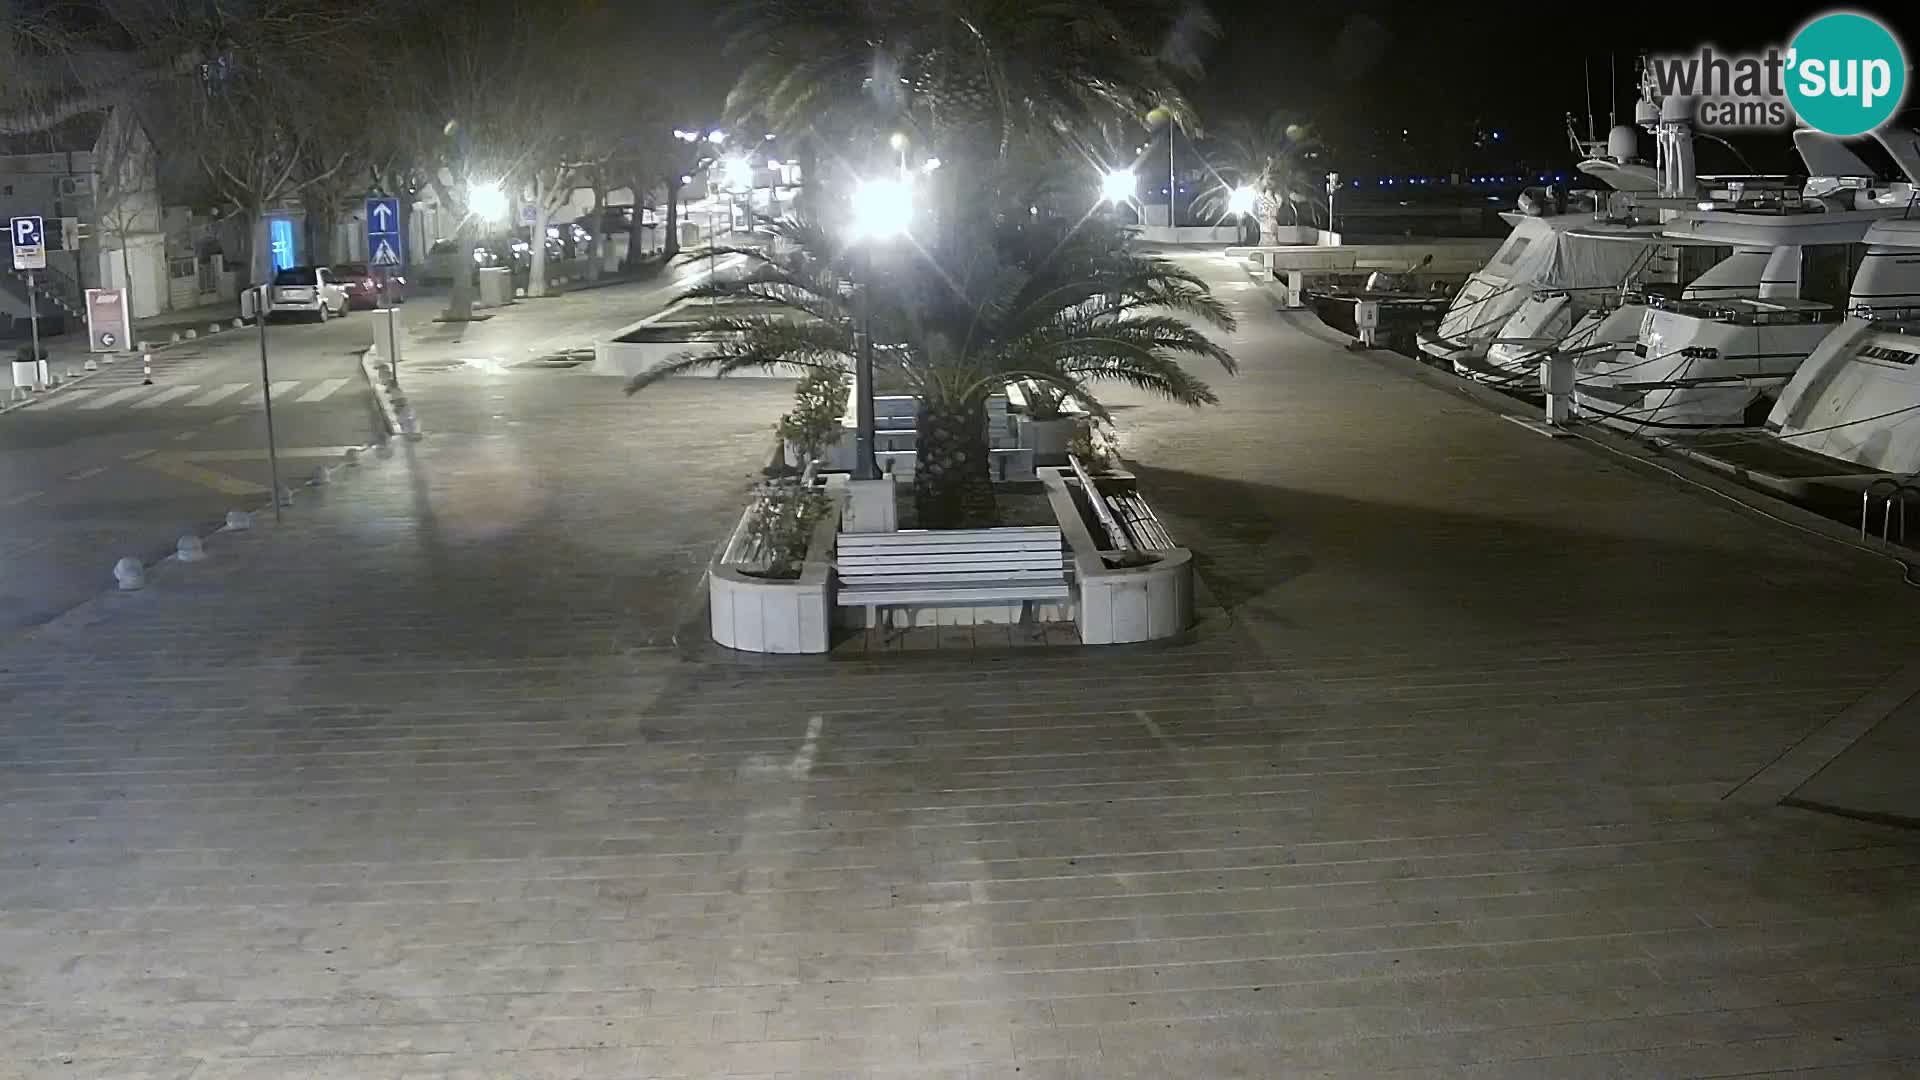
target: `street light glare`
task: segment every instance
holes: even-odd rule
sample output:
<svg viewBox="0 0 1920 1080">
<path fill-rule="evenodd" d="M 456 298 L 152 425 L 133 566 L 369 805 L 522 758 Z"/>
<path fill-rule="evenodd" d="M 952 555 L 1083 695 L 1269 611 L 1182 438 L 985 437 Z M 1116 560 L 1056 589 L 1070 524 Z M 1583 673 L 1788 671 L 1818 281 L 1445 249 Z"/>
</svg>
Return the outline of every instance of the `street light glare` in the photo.
<svg viewBox="0 0 1920 1080">
<path fill-rule="evenodd" d="M 1230 213 L 1241 215 L 1247 214 L 1253 211 L 1257 202 L 1257 195 L 1252 187 L 1245 185 L 1241 185 L 1233 190 L 1229 196 L 1228 203 L 1228 209 Z"/>
<path fill-rule="evenodd" d="M 937 157 L 933 157 L 924 162 L 922 166 L 923 172 L 930 173 L 941 167 L 942 161 Z"/>
<path fill-rule="evenodd" d="M 746 158 L 741 156 L 727 158 L 724 164 L 724 177 L 729 188 L 733 190 L 750 189 L 753 185 L 753 170 Z"/>
<path fill-rule="evenodd" d="M 706 137 L 709 142 L 715 145 L 719 145 L 725 142 L 727 136 L 725 132 L 720 130 L 715 130 L 708 133 Z"/>
<path fill-rule="evenodd" d="M 853 193 L 854 232 L 860 239 L 886 239 L 905 233 L 910 225 L 913 207 L 912 189 L 904 180 L 883 178 L 861 181 Z"/>
<path fill-rule="evenodd" d="M 1132 199 L 1136 191 L 1136 179 L 1132 169 L 1110 169 L 1103 175 L 1101 186 L 1102 196 L 1105 201 L 1118 203 Z"/>
<path fill-rule="evenodd" d="M 904 133 L 896 132 L 890 136 L 889 142 L 891 147 L 897 151 L 905 148 L 907 142 L 907 138 Z"/>
<path fill-rule="evenodd" d="M 474 185 L 471 190 L 469 204 L 473 213 L 485 220 L 501 220 L 506 217 L 508 210 L 507 196 L 497 183 Z"/>
</svg>

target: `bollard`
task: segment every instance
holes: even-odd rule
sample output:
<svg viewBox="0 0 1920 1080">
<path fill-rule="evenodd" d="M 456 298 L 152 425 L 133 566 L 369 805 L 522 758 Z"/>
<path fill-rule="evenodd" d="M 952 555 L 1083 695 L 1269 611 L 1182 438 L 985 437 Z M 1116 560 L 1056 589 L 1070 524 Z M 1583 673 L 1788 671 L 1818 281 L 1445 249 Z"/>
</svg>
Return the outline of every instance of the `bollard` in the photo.
<svg viewBox="0 0 1920 1080">
<path fill-rule="evenodd" d="M 151 357 L 149 352 L 143 352 L 142 357 L 143 379 L 143 385 L 152 385 L 151 372 Z"/>
<path fill-rule="evenodd" d="M 221 333 L 222 327 L 217 323 L 209 323 L 206 333 L 210 335 Z"/>
<path fill-rule="evenodd" d="M 344 463 L 350 467 L 358 466 L 361 462 L 362 450 L 357 447 L 347 448 L 344 457 Z"/>
<path fill-rule="evenodd" d="M 82 365 L 84 371 L 90 372 L 98 370 L 99 366 L 94 358 L 89 357 Z"/>
<path fill-rule="evenodd" d="M 178 540 L 176 552 L 177 559 L 182 562 L 193 562 L 202 561 L 207 557 L 202 540 L 197 535 L 184 535 Z"/>
<path fill-rule="evenodd" d="M 283 486 L 279 489 L 278 504 L 283 507 L 292 505 L 294 494 L 290 488 Z"/>
<path fill-rule="evenodd" d="M 325 465 L 319 465 L 309 481 L 309 486 L 325 486 L 332 483 L 331 468 Z"/>
<path fill-rule="evenodd" d="M 117 562 L 113 572 L 119 588 L 124 591 L 131 591 L 143 588 L 145 584 L 144 568 L 139 560 L 129 557 L 124 557 Z"/>
<path fill-rule="evenodd" d="M 253 525 L 253 516 L 250 512 L 236 510 L 227 512 L 225 529 L 232 531 L 246 531 L 251 529 Z"/>
</svg>

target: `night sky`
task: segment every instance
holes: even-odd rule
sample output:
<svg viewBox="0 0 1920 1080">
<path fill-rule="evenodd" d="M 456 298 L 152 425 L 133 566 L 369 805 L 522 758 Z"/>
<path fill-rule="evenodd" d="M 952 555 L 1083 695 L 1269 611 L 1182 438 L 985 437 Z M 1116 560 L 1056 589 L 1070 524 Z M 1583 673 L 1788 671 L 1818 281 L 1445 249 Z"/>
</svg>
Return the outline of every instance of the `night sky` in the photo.
<svg viewBox="0 0 1920 1080">
<path fill-rule="evenodd" d="M 1784 43 L 1805 20 L 1828 10 L 1856 10 L 1876 15 L 1899 31 L 1912 59 L 1920 58 L 1920 4 L 1876 2 L 1847 5 L 1757 5 L 1736 9 L 1704 4 L 1456 3 L 1343 0 L 1316 4 L 1266 0 L 1207 0 L 1224 33 L 1205 48 L 1206 73 L 1190 87 L 1204 122 L 1217 123 L 1236 113 L 1255 118 L 1273 109 L 1293 110 L 1315 123 L 1339 167 L 1351 174 L 1445 170 L 1512 159 L 1551 167 L 1572 165 L 1563 118 L 1571 111 L 1586 125 L 1582 62 L 1590 64 L 1595 121 L 1604 136 L 1609 100 L 1631 121 L 1636 57 L 1645 51 L 1689 51 L 1710 43 L 1730 51 Z M 652 65 L 686 104 L 689 124 L 700 123 L 695 114 L 716 114 L 738 63 L 723 55 L 711 7 L 652 5 L 648 18 Z M 1754 169 L 1793 171 L 1799 164 L 1784 133 L 1736 138 Z M 1740 171 L 1738 162 L 1708 143 L 1701 148 L 1703 171 Z M 1474 133 L 1502 131 L 1501 146 L 1473 149 Z M 1909 93 L 1908 123 L 1920 118 L 1920 90 Z M 1609 95 L 1608 58 L 1619 64 Z"/>
</svg>

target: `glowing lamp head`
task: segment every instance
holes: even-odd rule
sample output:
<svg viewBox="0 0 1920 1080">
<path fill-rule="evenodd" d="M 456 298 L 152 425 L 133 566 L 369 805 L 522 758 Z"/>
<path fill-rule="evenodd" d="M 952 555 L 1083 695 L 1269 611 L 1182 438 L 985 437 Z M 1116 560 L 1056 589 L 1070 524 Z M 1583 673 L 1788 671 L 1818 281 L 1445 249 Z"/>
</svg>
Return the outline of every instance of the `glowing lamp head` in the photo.
<svg viewBox="0 0 1920 1080">
<path fill-rule="evenodd" d="M 734 157 L 726 160 L 724 164 L 724 178 L 729 188 L 736 190 L 751 188 L 753 184 L 753 172 L 750 163 L 743 157 Z"/>
<path fill-rule="evenodd" d="M 1230 213 L 1241 215 L 1249 214 L 1253 211 L 1257 203 L 1257 195 L 1252 187 L 1245 185 L 1239 185 L 1229 194 L 1227 206 Z"/>
<path fill-rule="evenodd" d="M 910 226 L 913 209 L 912 189 L 908 183 L 899 179 L 880 178 L 860 181 L 852 195 L 854 233 L 859 239 L 882 240 L 905 234 Z"/>
<path fill-rule="evenodd" d="M 1101 185 L 1102 198 L 1106 201 L 1117 203 L 1132 199 L 1136 191 L 1136 179 L 1131 169 L 1110 169 L 1103 175 Z"/>
<path fill-rule="evenodd" d="M 497 183 L 475 184 L 471 189 L 469 202 L 472 213 L 486 220 L 503 220 L 508 212 L 508 203 L 506 195 Z"/>
</svg>

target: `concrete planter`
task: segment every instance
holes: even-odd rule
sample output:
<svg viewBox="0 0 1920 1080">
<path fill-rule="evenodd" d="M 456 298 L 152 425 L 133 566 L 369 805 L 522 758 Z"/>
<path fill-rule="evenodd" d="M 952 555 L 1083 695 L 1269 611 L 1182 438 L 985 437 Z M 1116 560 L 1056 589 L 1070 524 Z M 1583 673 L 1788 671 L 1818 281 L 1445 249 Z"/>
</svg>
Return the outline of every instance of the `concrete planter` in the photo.
<svg viewBox="0 0 1920 1080">
<path fill-rule="evenodd" d="M 764 306 L 731 304 L 711 305 L 704 301 L 680 301 L 653 315 L 622 328 L 609 338 L 595 341 L 591 374 L 633 378 L 684 354 L 710 351 L 717 338 L 697 330 L 701 321 L 715 315 L 760 314 L 767 310 Z M 728 376 L 732 378 L 764 377 L 792 379 L 796 376 L 790 371 L 747 370 Z"/>
<path fill-rule="evenodd" d="M 1182 547 L 1155 552 L 1156 560 L 1144 566 L 1117 568 L 1107 566 L 1101 549 L 1080 515 L 1061 469 L 1043 468 L 1039 472 L 1074 562 L 1075 618 L 1083 644 L 1094 645 L 1150 641 L 1175 637 L 1189 629 L 1195 620 L 1192 555 Z"/>
<path fill-rule="evenodd" d="M 828 511 L 814 530 L 801 575 L 795 580 L 759 578 L 741 568 L 716 561 L 708 575 L 711 637 L 720 645 L 747 652 L 790 654 L 818 654 L 828 652 L 834 607 L 831 559 L 840 516 L 837 506 Z M 746 527 L 751 507 L 743 512 L 740 528 Z"/>
<path fill-rule="evenodd" d="M 1067 462 L 1068 449 L 1079 419 L 1069 416 L 1041 419 L 1026 418 L 1019 423 L 1019 445 L 1032 451 L 1035 465 L 1063 465 Z"/>
</svg>

